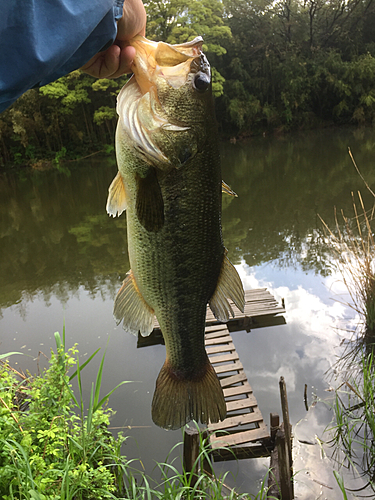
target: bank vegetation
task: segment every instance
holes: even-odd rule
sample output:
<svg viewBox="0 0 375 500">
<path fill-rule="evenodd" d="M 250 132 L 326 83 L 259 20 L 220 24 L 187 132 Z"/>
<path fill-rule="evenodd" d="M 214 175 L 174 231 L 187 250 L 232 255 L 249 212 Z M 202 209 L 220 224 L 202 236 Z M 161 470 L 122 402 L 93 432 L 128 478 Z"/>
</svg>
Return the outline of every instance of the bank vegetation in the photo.
<svg viewBox="0 0 375 500">
<path fill-rule="evenodd" d="M 255 0 L 251 2 L 244 0 L 145 0 L 148 15 L 147 38 L 180 44 L 198 35 L 204 36 L 204 49 L 213 67 L 213 83 L 220 134 L 229 137 L 248 137 L 252 135 L 345 124 L 372 125 L 375 115 L 375 5 L 373 0 Z M 98 151 L 112 152 L 116 122 L 115 102 L 117 94 L 126 81 L 126 76 L 116 80 L 96 80 L 78 70 L 40 89 L 32 89 L 0 116 L 0 167 L 29 164 L 43 167 L 42 159 L 52 161 L 57 165 L 64 159 L 72 160 Z"/>
</svg>

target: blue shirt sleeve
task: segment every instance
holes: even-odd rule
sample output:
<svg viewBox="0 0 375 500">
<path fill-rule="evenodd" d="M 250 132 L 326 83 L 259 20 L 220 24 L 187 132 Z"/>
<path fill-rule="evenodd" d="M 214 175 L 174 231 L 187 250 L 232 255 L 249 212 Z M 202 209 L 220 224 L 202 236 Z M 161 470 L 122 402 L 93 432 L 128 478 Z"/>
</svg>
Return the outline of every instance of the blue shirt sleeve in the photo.
<svg viewBox="0 0 375 500">
<path fill-rule="evenodd" d="M 1 0 L 0 23 L 0 112 L 4 110 L 26 91 L 31 88 L 44 85 L 82 66 L 96 54 L 113 43 L 117 33 L 116 22 L 122 15 L 123 0 Z"/>
</svg>

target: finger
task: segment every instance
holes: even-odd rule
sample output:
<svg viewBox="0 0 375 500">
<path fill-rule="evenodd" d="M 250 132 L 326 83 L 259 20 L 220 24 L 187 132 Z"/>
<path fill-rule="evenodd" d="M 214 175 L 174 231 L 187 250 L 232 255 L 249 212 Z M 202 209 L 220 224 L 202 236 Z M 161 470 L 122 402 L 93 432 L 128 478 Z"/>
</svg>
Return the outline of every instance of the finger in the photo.
<svg viewBox="0 0 375 500">
<path fill-rule="evenodd" d="M 92 58 L 83 66 L 81 68 L 83 71 L 97 78 L 108 78 L 112 75 L 116 73 L 120 64 L 120 57 L 121 49 L 116 45 L 112 45 L 107 51 L 103 52 L 97 54 Z"/>
<path fill-rule="evenodd" d="M 119 57 L 119 63 L 117 69 L 109 78 L 116 78 L 124 74 L 131 72 L 131 67 L 136 51 L 133 46 L 126 46 L 121 49 Z"/>
<path fill-rule="evenodd" d="M 99 73 L 99 78 L 113 78 L 113 75 L 117 73 L 120 65 L 121 48 L 116 45 L 113 45 L 107 49 L 104 53 L 104 58 L 103 58 Z"/>
</svg>

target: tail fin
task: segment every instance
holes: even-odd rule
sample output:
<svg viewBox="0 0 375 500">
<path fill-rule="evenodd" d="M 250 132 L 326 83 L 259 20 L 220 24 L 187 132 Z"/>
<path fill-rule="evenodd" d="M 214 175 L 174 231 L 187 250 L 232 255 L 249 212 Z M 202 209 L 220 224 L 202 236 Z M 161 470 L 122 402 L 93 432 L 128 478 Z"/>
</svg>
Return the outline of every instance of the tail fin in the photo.
<svg viewBox="0 0 375 500">
<path fill-rule="evenodd" d="M 180 378 L 173 372 L 165 361 L 157 379 L 152 405 L 152 418 L 155 424 L 161 427 L 174 430 L 184 426 L 188 421 L 193 420 L 206 424 L 209 422 L 215 423 L 220 420 L 224 420 L 226 416 L 226 405 L 222 389 L 218 378 L 211 364 L 207 357 L 207 363 L 205 367 L 205 373 L 202 378 L 192 380 Z"/>
</svg>

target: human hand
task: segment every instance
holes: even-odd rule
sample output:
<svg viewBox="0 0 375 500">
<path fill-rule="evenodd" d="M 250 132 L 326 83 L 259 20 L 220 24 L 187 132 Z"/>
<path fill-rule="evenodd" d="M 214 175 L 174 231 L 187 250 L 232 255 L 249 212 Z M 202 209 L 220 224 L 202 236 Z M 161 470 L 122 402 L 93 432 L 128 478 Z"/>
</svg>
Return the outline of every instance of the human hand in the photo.
<svg viewBox="0 0 375 500">
<path fill-rule="evenodd" d="M 97 78 L 116 78 L 131 71 L 131 67 L 135 54 L 135 49 L 128 44 L 129 40 L 138 34 L 145 36 L 146 14 L 142 0 L 125 0 L 123 8 L 123 14 L 117 23 L 117 36 L 112 46 L 106 50 L 97 54 L 86 63 L 81 69 L 85 72 Z"/>
</svg>

